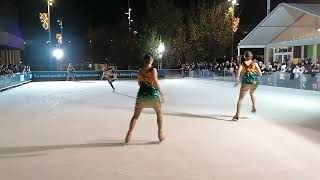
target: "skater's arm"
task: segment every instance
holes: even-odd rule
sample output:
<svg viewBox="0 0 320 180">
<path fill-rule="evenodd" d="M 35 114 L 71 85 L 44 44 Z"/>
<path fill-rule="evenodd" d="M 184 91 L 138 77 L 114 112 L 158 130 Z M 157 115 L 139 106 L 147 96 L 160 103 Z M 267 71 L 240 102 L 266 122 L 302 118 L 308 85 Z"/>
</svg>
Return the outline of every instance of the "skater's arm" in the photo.
<svg viewBox="0 0 320 180">
<path fill-rule="evenodd" d="M 160 88 L 158 77 L 158 73 L 156 69 L 154 67 L 153 71 L 153 75 L 155 88 L 159 91 L 161 95 L 163 94 Z"/>
<path fill-rule="evenodd" d="M 262 73 L 260 68 L 258 64 L 256 63 L 255 62 L 255 67 L 257 71 L 257 74 L 258 76 L 262 76 Z"/>
<path fill-rule="evenodd" d="M 240 65 L 238 70 L 236 74 L 236 85 L 238 85 L 240 81 L 240 74 L 243 68 L 242 65 Z"/>
</svg>

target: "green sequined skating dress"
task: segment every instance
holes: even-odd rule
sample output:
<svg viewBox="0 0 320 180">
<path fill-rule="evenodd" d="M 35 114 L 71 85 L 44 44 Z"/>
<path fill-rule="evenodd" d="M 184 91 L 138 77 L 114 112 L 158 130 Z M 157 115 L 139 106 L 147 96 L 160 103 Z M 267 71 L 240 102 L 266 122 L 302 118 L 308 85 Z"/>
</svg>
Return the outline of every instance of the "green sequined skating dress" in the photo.
<svg viewBox="0 0 320 180">
<path fill-rule="evenodd" d="M 241 84 L 241 88 L 245 90 L 248 89 L 254 90 L 258 87 L 258 83 L 257 70 L 254 62 L 251 63 L 251 64 L 247 66 L 244 62 L 243 66 L 242 64 L 243 68 L 241 72 L 242 79 Z"/>
<path fill-rule="evenodd" d="M 155 88 L 155 84 L 153 75 L 152 70 L 153 72 L 153 68 L 149 68 L 151 69 L 146 72 L 139 71 L 138 76 L 139 85 L 140 87 L 137 95 L 136 102 L 136 107 L 139 108 L 152 108 L 159 107 L 161 106 L 160 99 L 160 95 L 159 91 Z"/>
</svg>

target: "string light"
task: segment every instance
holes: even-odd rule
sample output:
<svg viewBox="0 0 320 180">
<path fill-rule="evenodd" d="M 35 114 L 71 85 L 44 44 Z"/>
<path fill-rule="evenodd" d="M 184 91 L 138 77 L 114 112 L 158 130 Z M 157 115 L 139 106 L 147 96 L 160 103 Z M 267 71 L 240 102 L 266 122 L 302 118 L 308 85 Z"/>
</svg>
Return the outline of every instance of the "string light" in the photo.
<svg viewBox="0 0 320 180">
<path fill-rule="evenodd" d="M 131 19 L 131 15 L 132 9 L 130 8 L 130 4 L 129 0 L 128 1 L 128 12 L 124 13 L 127 15 L 128 15 L 128 21 L 129 29 L 129 33 L 131 30 L 131 23 L 134 21 Z"/>
<path fill-rule="evenodd" d="M 54 5 L 53 4 L 53 0 L 48 0 L 49 7 L 50 6 Z"/>
<path fill-rule="evenodd" d="M 42 27 L 46 30 L 50 29 L 49 28 L 49 22 L 48 13 L 40 13 L 39 16 L 40 22 L 42 23 Z"/>
</svg>

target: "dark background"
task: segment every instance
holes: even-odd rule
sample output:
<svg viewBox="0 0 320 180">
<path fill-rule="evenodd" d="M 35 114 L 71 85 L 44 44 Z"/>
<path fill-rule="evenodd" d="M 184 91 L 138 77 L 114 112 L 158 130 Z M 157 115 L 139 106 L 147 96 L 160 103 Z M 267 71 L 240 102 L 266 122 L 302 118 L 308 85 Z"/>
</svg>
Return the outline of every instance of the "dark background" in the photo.
<svg viewBox="0 0 320 180">
<path fill-rule="evenodd" d="M 56 19 L 61 18 L 63 19 L 64 27 L 63 31 L 64 35 L 64 40 L 65 46 L 68 46 L 69 51 L 78 52 L 73 55 L 73 59 L 83 58 L 85 62 L 88 57 L 90 47 L 89 40 L 89 36 L 90 32 L 103 26 L 112 27 L 119 21 L 126 19 L 125 13 L 128 8 L 128 4 L 127 0 L 91 0 L 87 1 L 63 0 L 54 0 L 54 4 L 51 9 L 52 19 L 52 30 L 53 34 L 59 31 Z M 46 0 L 8 0 L 16 6 L 19 13 L 19 18 L 21 30 L 18 34 L 27 41 L 26 50 L 24 56 L 30 64 L 41 65 L 44 54 L 48 54 L 47 52 L 41 53 L 37 52 L 37 50 L 44 45 L 48 38 L 47 32 L 43 30 L 39 22 L 38 13 L 47 11 Z M 238 0 L 240 5 L 237 8 L 237 14 L 241 19 L 240 24 L 244 30 L 249 31 L 257 25 L 266 15 L 266 0 Z M 146 7 L 146 0 L 130 0 L 130 4 L 133 11 L 133 19 L 137 21 L 144 18 Z M 281 2 L 294 3 L 319 3 L 319 0 L 271 0 L 272 10 Z M 187 10 L 191 3 L 198 0 L 175 0 L 176 6 Z M 32 60 L 27 58 L 32 56 Z"/>
<path fill-rule="evenodd" d="M 111 25 L 125 17 L 124 11 L 126 13 L 128 6 L 127 0 L 109 0 L 105 1 L 97 0 L 84 1 L 66 0 L 55 0 L 54 5 L 52 8 L 52 13 L 53 17 L 59 17 L 63 18 L 65 26 L 65 33 L 73 35 L 84 35 L 92 28 L 98 27 L 106 24 Z M 26 39 L 38 36 L 39 31 L 43 30 L 39 27 L 38 12 L 46 12 L 47 9 L 46 4 L 46 0 L 10 0 L 18 9 L 22 30 Z M 256 24 L 264 18 L 266 14 L 266 0 L 238 0 L 240 5 L 238 10 L 240 14 L 241 24 Z M 143 16 L 145 9 L 145 2 L 148 0 L 130 0 L 130 3 L 133 10 L 133 15 L 138 16 Z M 319 3 L 319 0 L 271 0 L 272 9 L 282 2 L 293 3 Z M 183 7 L 188 7 L 190 1 L 196 1 L 194 0 L 176 0 L 178 6 Z"/>
</svg>

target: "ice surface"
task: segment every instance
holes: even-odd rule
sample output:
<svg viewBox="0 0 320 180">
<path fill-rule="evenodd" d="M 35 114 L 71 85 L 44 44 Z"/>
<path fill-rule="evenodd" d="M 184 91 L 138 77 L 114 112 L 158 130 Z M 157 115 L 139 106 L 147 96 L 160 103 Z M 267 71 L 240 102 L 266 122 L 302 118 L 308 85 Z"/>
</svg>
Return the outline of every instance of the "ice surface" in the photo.
<svg viewBox="0 0 320 180">
<path fill-rule="evenodd" d="M 249 96 L 245 100 L 242 113 L 243 119 L 236 123 L 228 121 L 234 114 L 239 90 L 230 83 L 205 80 L 183 79 L 169 79 L 160 82 L 165 95 L 164 111 L 166 142 L 157 145 L 156 125 L 155 116 L 151 110 L 145 110 L 138 122 L 132 138 L 132 144 L 124 146 L 123 141 L 132 112 L 138 87 L 136 81 L 116 81 L 115 86 L 119 93 L 113 93 L 107 82 L 103 81 L 59 82 L 34 82 L 0 93 L 0 179 L 7 180 L 60 180 L 83 179 L 87 180 L 104 179 L 120 180 L 163 179 L 197 179 L 201 180 L 224 179 L 264 179 L 268 180 L 287 179 L 319 179 L 318 170 L 320 166 L 320 105 L 320 97 L 318 93 L 313 94 L 287 89 L 260 86 L 256 93 L 258 105 L 256 114 L 251 114 Z"/>
</svg>

